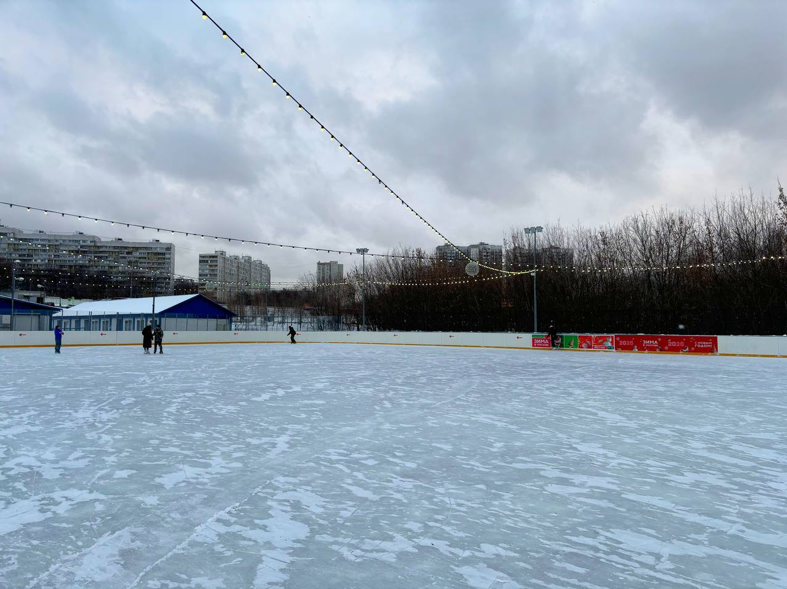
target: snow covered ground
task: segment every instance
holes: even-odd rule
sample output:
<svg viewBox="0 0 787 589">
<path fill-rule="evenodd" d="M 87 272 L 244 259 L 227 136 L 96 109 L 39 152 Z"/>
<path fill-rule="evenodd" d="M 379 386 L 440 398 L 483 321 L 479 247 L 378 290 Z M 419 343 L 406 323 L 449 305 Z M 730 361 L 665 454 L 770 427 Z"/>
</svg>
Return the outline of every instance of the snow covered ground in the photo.
<svg viewBox="0 0 787 589">
<path fill-rule="evenodd" d="M 0 350 L 0 587 L 17 588 L 444 588 L 768 588 L 787 587 L 787 360 L 338 345 L 169 346 L 165 356 L 144 356 L 138 348 L 66 348 L 59 357 L 50 350 Z"/>
</svg>

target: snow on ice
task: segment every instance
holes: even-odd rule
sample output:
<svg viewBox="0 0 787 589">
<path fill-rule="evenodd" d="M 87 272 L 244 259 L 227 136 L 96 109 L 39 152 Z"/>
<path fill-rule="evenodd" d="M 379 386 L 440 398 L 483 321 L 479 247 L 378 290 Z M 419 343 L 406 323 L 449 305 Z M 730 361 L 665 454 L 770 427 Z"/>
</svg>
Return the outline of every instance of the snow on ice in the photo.
<svg viewBox="0 0 787 589">
<path fill-rule="evenodd" d="M 50 350 L 3 350 L 0 360 L 0 586 L 12 588 L 408 588 L 470 587 L 479 589 L 554 588 L 787 588 L 787 389 L 784 360 L 301 344 L 167 347 L 165 356 L 144 356 L 138 348 L 66 348 L 59 357 Z"/>
</svg>

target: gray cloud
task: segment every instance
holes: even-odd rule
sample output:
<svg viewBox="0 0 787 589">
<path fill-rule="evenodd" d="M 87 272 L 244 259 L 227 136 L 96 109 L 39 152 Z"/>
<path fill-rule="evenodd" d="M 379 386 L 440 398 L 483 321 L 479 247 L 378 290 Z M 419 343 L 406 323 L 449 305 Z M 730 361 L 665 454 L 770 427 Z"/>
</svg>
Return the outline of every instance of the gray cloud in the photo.
<svg viewBox="0 0 787 589">
<path fill-rule="evenodd" d="M 755 6 L 733 0 L 682 2 L 571 1 L 564 2 L 361 3 L 357 2 L 263 4 L 216 1 L 205 6 L 298 97 L 428 218 L 457 242 L 500 241 L 511 224 L 562 222 L 601 223 L 653 204 L 696 204 L 716 192 L 729 193 L 746 184 L 767 192 L 786 163 L 787 51 L 775 23 L 787 22 L 787 5 L 777 0 L 764 0 Z M 187 2 L 30 2 L 8 1 L 0 32 L 8 47 L 0 61 L 0 192 L 23 202 L 204 232 L 328 247 L 384 249 L 402 244 L 434 248 L 437 237 L 381 190 L 244 60 Z M 262 250 L 278 279 L 294 279 L 326 255 Z M 180 240 L 179 271 L 196 272 L 196 253 L 217 244 Z M 31 220 L 9 210 L 2 222 L 27 226 Z M 48 218 L 42 228 L 74 230 Z"/>
</svg>

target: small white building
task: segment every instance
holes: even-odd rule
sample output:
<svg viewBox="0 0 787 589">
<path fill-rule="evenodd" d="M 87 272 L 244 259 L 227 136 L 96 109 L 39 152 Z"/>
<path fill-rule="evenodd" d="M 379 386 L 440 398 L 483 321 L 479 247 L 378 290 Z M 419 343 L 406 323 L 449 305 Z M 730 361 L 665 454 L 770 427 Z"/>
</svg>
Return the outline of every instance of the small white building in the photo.
<svg viewBox="0 0 787 589">
<path fill-rule="evenodd" d="M 81 303 L 53 315 L 54 322 L 61 322 L 61 329 L 76 331 L 140 331 L 150 322 L 159 322 L 165 331 L 226 331 L 231 329 L 232 318 L 236 314 L 201 294 L 155 297 L 155 310 L 153 297 L 97 301 Z"/>
</svg>

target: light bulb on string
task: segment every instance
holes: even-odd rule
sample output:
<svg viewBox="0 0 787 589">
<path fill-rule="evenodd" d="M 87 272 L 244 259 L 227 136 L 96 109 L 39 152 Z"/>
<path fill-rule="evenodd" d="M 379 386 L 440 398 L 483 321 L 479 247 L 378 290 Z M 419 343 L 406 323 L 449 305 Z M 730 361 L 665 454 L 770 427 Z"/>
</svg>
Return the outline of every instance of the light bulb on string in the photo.
<svg viewBox="0 0 787 589">
<path fill-rule="evenodd" d="M 227 35 L 225 31 L 222 31 L 222 38 L 226 39 L 227 37 Z"/>
</svg>

